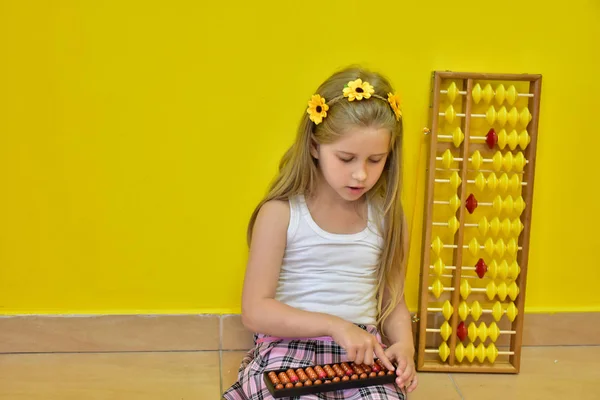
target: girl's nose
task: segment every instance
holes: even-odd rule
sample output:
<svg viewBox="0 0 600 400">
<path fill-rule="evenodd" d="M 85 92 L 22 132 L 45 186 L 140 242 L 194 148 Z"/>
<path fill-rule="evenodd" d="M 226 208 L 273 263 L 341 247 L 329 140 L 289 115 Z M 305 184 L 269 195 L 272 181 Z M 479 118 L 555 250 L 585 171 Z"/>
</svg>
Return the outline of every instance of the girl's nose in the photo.
<svg viewBox="0 0 600 400">
<path fill-rule="evenodd" d="M 364 168 L 362 167 L 357 170 L 355 170 L 352 177 L 358 181 L 364 181 L 366 178 L 366 172 Z"/>
</svg>

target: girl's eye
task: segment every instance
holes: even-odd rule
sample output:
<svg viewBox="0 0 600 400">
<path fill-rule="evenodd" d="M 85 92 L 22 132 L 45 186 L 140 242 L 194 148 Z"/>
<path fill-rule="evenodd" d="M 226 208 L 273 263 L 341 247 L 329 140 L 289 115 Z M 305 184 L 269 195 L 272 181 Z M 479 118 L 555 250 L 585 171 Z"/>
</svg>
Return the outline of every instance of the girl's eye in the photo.
<svg viewBox="0 0 600 400">
<path fill-rule="evenodd" d="M 347 159 L 339 157 L 339 158 L 341 161 L 346 163 L 352 161 L 352 158 Z"/>
<path fill-rule="evenodd" d="M 370 162 L 375 163 L 375 164 L 380 162 L 382 159 L 378 159 L 376 160 L 370 159 Z"/>
</svg>

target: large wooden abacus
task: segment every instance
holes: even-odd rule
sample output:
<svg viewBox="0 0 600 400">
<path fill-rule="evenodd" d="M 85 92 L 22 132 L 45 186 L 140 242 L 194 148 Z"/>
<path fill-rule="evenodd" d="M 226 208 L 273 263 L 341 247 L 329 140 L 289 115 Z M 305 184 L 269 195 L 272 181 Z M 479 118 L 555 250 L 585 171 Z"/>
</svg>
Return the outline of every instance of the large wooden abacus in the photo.
<svg viewBox="0 0 600 400">
<path fill-rule="evenodd" d="M 424 216 L 424 229 L 418 317 L 417 367 L 420 371 L 519 373 L 527 272 L 541 87 L 541 75 L 440 72 L 433 73 L 430 143 Z"/>
</svg>

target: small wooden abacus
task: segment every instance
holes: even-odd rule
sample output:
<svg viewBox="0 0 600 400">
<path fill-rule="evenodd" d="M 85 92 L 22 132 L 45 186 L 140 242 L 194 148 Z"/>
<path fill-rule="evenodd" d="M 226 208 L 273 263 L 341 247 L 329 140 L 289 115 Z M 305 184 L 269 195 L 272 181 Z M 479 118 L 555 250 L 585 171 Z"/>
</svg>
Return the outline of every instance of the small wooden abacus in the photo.
<svg viewBox="0 0 600 400">
<path fill-rule="evenodd" d="M 306 395 L 310 394 L 376 385 L 394 383 L 396 376 L 395 372 L 387 368 L 380 360 L 376 359 L 373 365 L 350 363 L 346 362 L 308 367 L 264 371 L 264 380 L 271 394 L 275 398 Z"/>
</svg>

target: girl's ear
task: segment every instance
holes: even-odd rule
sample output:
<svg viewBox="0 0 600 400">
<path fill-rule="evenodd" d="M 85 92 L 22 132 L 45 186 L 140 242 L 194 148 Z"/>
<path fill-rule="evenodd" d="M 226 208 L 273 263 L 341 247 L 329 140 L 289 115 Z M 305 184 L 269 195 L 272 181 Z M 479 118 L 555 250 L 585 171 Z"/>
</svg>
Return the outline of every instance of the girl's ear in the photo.
<svg viewBox="0 0 600 400">
<path fill-rule="evenodd" d="M 313 158 L 318 159 L 319 157 L 319 145 L 315 140 L 313 137 L 311 140 L 310 152 L 313 157 Z"/>
</svg>

